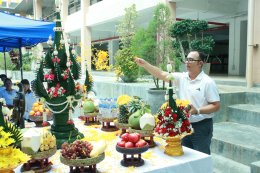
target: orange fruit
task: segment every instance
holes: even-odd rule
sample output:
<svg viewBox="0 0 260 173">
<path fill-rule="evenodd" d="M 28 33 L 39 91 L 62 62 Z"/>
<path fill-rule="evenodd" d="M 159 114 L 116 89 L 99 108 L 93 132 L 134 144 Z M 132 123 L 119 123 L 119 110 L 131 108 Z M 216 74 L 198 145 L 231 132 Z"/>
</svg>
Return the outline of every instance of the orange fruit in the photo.
<svg viewBox="0 0 260 173">
<path fill-rule="evenodd" d="M 43 107 L 39 107 L 39 111 L 42 112 L 43 112 Z"/>
<path fill-rule="evenodd" d="M 33 111 L 35 112 L 39 111 L 39 107 L 37 106 L 38 107 L 33 107 Z"/>
<path fill-rule="evenodd" d="M 29 115 L 33 116 L 35 113 L 33 110 L 29 112 Z"/>
<path fill-rule="evenodd" d="M 33 105 L 33 107 L 38 107 L 39 106 L 38 102 L 35 102 Z"/>
</svg>

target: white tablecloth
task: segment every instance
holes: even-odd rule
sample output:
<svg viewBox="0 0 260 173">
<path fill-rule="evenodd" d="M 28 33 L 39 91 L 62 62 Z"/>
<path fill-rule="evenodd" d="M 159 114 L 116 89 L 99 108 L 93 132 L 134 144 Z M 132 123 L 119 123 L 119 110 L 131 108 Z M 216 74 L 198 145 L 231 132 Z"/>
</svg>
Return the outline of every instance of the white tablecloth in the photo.
<svg viewBox="0 0 260 173">
<path fill-rule="evenodd" d="M 131 173 L 136 172 L 143 172 L 166 173 L 213 173 L 213 167 L 212 160 L 211 156 L 188 148 L 183 147 L 184 151 L 184 155 L 176 157 L 166 155 L 164 152 L 165 141 L 156 137 L 155 139 L 157 146 L 149 149 L 149 150 L 142 154 L 142 158 L 144 159 L 145 163 L 142 167 L 125 167 L 121 166 L 120 162 L 123 158 L 123 154 L 120 153 L 115 150 L 116 142 L 120 140 L 117 136 L 113 138 L 109 138 L 108 144 L 105 154 L 106 154 L 105 159 L 97 165 L 98 172 L 115 173 L 122 173 L 127 172 Z M 53 168 L 50 172 L 55 172 L 62 173 L 60 172 L 69 173 L 69 167 L 60 163 L 59 158 L 60 153 L 58 150 L 55 155 L 50 158 L 50 160 L 53 164 Z M 103 136 L 107 136 L 111 133 L 107 132 L 101 132 L 98 128 L 88 127 L 83 125 L 84 122 L 77 120 L 75 122 L 77 127 L 83 134 L 87 135 L 95 130 L 99 134 L 103 134 Z M 16 173 L 20 172 L 20 165 L 15 171 Z"/>
</svg>

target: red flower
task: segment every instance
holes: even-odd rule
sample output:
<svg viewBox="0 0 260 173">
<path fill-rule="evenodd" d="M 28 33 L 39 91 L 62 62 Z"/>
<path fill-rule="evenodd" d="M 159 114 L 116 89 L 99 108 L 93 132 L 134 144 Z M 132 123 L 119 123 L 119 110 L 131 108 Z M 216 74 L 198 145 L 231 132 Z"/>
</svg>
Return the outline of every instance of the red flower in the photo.
<svg viewBox="0 0 260 173">
<path fill-rule="evenodd" d="M 167 117 L 171 114 L 171 108 L 169 106 L 166 110 L 165 108 L 164 116 L 168 116 Z"/>
<path fill-rule="evenodd" d="M 189 126 L 190 124 L 190 123 L 186 118 L 183 122 L 184 125 Z"/>
<path fill-rule="evenodd" d="M 162 128 L 158 131 L 162 134 L 164 134 L 168 131 L 167 130 L 166 128 Z"/>
<path fill-rule="evenodd" d="M 174 122 L 178 121 L 177 120 L 178 115 L 177 114 L 173 114 L 172 117 Z"/>
<path fill-rule="evenodd" d="M 173 137 L 174 136 L 178 135 L 178 132 L 174 132 L 173 130 L 169 132 L 169 136 Z"/>
<path fill-rule="evenodd" d="M 183 132 L 187 131 L 187 126 L 183 123 L 181 127 L 181 132 Z"/>
<path fill-rule="evenodd" d="M 53 92 L 53 97 L 57 97 L 58 95 L 58 93 L 56 91 L 54 94 Z"/>
<path fill-rule="evenodd" d="M 160 129 L 158 125 L 157 126 L 155 129 L 156 130 L 154 131 L 158 133 Z"/>
<path fill-rule="evenodd" d="M 169 128 L 173 129 L 174 127 L 174 125 L 172 124 L 167 124 L 166 126 L 167 130 Z"/>
</svg>

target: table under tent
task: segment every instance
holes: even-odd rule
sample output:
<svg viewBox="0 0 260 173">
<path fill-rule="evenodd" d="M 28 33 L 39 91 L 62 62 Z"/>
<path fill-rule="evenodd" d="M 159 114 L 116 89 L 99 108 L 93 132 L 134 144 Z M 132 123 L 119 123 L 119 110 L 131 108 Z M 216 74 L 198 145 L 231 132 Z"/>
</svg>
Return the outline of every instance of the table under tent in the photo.
<svg viewBox="0 0 260 173">
<path fill-rule="evenodd" d="M 34 20 L 5 13 L 0 11 L 0 52 L 4 52 L 5 64 L 5 73 L 7 73 L 6 70 L 6 59 L 5 52 L 9 52 L 11 49 L 15 48 L 19 49 L 19 59 L 20 63 L 21 79 L 23 79 L 22 60 L 22 52 L 21 48 L 30 46 L 30 47 L 34 46 L 39 43 L 47 41 L 50 35 L 54 38 L 54 33 L 53 29 L 55 26 L 55 22 L 47 22 L 39 20 Z"/>
</svg>

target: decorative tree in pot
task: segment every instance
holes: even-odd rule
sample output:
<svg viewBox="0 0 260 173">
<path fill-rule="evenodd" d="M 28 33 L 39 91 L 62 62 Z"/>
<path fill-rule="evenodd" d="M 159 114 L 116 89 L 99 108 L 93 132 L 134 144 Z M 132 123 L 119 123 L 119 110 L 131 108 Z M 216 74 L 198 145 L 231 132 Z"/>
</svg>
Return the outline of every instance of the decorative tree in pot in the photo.
<svg viewBox="0 0 260 173">
<path fill-rule="evenodd" d="M 124 82 L 135 82 L 138 77 L 138 67 L 136 63 L 134 61 L 134 55 L 131 49 L 130 48 L 132 39 L 135 33 L 136 29 L 136 25 L 135 23 L 137 18 L 137 14 L 135 4 L 130 7 L 125 9 L 125 14 L 124 18 L 121 22 L 117 27 L 117 31 L 120 37 L 121 45 L 121 49 L 117 51 L 117 52 L 115 56 L 115 71 L 117 76 L 121 78 Z"/>
<path fill-rule="evenodd" d="M 172 45 L 172 41 L 170 35 L 170 26 L 172 25 L 169 8 L 164 4 L 158 4 L 154 12 L 153 18 L 152 18 L 147 29 L 142 28 L 138 30 L 133 38 L 131 46 L 133 53 L 137 56 L 141 57 L 150 63 L 160 68 L 165 71 L 166 69 L 166 63 L 171 62 L 174 66 L 178 66 L 179 63 L 175 57 L 174 51 Z M 154 80 L 155 87 L 148 90 L 148 98 L 152 113 L 154 113 L 158 110 L 160 105 L 164 102 L 164 96 L 166 91 L 165 89 L 165 85 L 164 81 L 161 81 L 157 78 L 153 77 L 153 82 Z M 143 75 L 148 73 L 140 68 L 140 74 Z"/>
<path fill-rule="evenodd" d="M 181 21 L 177 22 L 171 26 L 171 36 L 176 39 L 174 39 L 173 45 L 176 51 L 177 56 L 184 62 L 184 60 L 188 53 L 192 50 L 197 50 L 207 55 L 207 59 L 204 61 L 207 62 L 210 54 L 213 50 L 215 43 L 214 39 L 210 36 L 204 36 L 204 32 L 208 29 L 208 25 L 207 21 L 200 20 L 196 20 L 186 19 Z"/>
<path fill-rule="evenodd" d="M 79 79 L 81 71 L 80 66 L 76 60 L 75 50 L 70 47 L 66 49 L 65 42 L 63 38 L 63 30 L 61 25 L 60 14 L 61 13 L 57 12 L 56 27 L 54 28 L 55 34 L 54 44 L 50 37 L 48 41 L 49 48 L 44 60 L 41 61 L 39 69 L 37 70 L 37 74 L 32 86 L 35 93 L 40 99 L 43 104 L 53 112 L 53 123 L 51 127 L 51 131 L 55 136 L 57 140 L 57 146 L 60 147 L 62 143 L 66 141 L 71 142 L 83 136 L 74 125 L 72 118 L 72 110 L 77 104 L 81 99 L 81 95 L 76 92 L 74 80 Z"/>
</svg>

